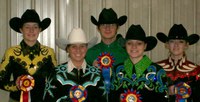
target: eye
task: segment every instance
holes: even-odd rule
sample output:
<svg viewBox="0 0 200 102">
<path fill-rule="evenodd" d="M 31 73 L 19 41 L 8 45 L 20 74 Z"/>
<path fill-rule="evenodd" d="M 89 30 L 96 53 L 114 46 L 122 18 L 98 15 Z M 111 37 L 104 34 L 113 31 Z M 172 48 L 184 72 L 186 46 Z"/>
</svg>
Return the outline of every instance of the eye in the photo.
<svg viewBox="0 0 200 102">
<path fill-rule="evenodd" d="M 179 43 L 185 43 L 185 41 L 184 40 L 180 40 Z"/>
<path fill-rule="evenodd" d="M 84 48 L 86 47 L 86 44 L 83 44 L 79 47 Z"/>
</svg>

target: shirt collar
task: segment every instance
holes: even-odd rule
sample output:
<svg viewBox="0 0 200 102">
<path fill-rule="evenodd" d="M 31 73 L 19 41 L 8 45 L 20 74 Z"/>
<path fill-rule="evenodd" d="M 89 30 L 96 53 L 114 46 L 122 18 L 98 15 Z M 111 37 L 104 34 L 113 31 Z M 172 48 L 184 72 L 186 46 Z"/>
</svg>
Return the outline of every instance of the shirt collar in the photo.
<svg viewBox="0 0 200 102">
<path fill-rule="evenodd" d="M 39 55 L 40 53 L 40 43 L 38 41 L 35 43 L 36 44 L 31 47 L 26 44 L 24 40 L 22 40 L 20 44 L 20 45 L 22 49 L 23 54 L 24 56 L 30 54 L 31 51 L 34 55 Z"/>
<path fill-rule="evenodd" d="M 67 65 L 68 70 L 68 74 L 70 72 L 75 68 L 76 68 L 72 61 L 71 60 L 70 58 Z M 85 58 L 81 66 L 81 67 L 83 71 L 83 73 L 85 73 L 87 62 L 86 64 Z"/>
<path fill-rule="evenodd" d="M 118 44 L 117 40 L 113 41 L 113 42 L 109 44 L 105 44 L 102 40 L 100 43 L 102 46 L 107 47 L 116 47 L 117 43 Z"/>
<path fill-rule="evenodd" d="M 125 60 L 124 64 L 125 68 L 125 70 L 127 73 L 129 77 L 131 77 L 133 73 L 132 74 L 133 68 L 135 68 L 136 74 L 138 78 L 141 74 L 143 74 L 144 71 L 151 65 L 152 61 L 145 55 L 143 57 L 138 63 L 134 64 L 132 62 L 130 58 L 126 59 L 128 60 Z"/>
</svg>

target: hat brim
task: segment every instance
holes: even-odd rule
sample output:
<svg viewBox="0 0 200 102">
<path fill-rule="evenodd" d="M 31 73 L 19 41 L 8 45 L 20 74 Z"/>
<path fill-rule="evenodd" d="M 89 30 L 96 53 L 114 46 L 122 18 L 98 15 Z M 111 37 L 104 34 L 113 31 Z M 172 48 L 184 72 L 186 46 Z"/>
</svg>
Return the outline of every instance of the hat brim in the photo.
<svg viewBox="0 0 200 102">
<path fill-rule="evenodd" d="M 46 30 L 44 29 L 48 28 L 51 23 L 51 19 L 50 18 L 46 18 L 44 19 L 40 22 L 40 26 L 42 30 L 40 31 Z"/>
<path fill-rule="evenodd" d="M 120 26 L 126 23 L 127 20 L 127 16 L 123 15 L 125 16 L 121 16 L 118 20 L 118 22 L 119 26 Z"/>
<path fill-rule="evenodd" d="M 190 45 L 197 43 L 200 38 L 199 35 L 196 34 L 192 34 L 185 39 L 183 40 L 186 40 L 189 44 Z M 169 38 L 163 33 L 159 32 L 160 33 L 156 33 L 158 34 L 156 35 L 159 40 L 164 43 L 168 42 Z"/>
<path fill-rule="evenodd" d="M 195 34 L 191 34 L 190 37 L 189 35 L 187 40 L 190 46 L 191 45 L 197 43 L 199 39 L 199 35 Z"/>
<path fill-rule="evenodd" d="M 158 39 L 159 40 L 164 43 L 166 43 L 168 40 L 168 38 L 164 33 L 160 32 L 156 34 L 156 36 Z"/>
<path fill-rule="evenodd" d="M 22 28 L 23 23 L 21 19 L 17 17 L 13 17 L 15 18 L 10 19 L 9 24 L 11 28 L 15 31 L 19 33 L 21 33 L 20 30 L 21 26 Z M 40 29 L 41 27 L 41 32 L 47 28 L 47 26 L 48 28 L 51 22 L 51 19 L 50 18 L 46 18 L 40 22 L 39 23 Z"/>
<path fill-rule="evenodd" d="M 155 37 L 151 36 L 147 37 L 146 36 L 145 42 L 147 43 L 147 47 L 146 47 L 145 51 L 149 51 L 156 47 L 157 43 L 157 39 Z"/>
<path fill-rule="evenodd" d="M 63 38 L 57 38 L 55 42 L 57 46 L 63 50 L 66 50 L 67 45 L 70 44 L 69 41 Z M 97 37 L 93 37 L 87 44 L 88 44 L 88 49 L 92 47 L 97 43 L 98 39 Z"/>
<path fill-rule="evenodd" d="M 17 17 L 13 17 L 15 18 L 10 19 L 9 24 L 11 28 L 15 31 L 20 33 L 19 27 L 20 29 L 21 25 L 21 19 Z"/>
<path fill-rule="evenodd" d="M 123 15 L 125 16 L 121 16 L 117 21 L 117 24 L 120 26 L 124 24 L 124 22 L 125 24 L 127 20 L 127 16 Z M 101 24 L 101 23 L 96 20 L 92 15 L 91 17 L 91 22 L 95 25 L 97 26 Z M 110 24 L 110 23 L 111 22 L 107 23 Z M 114 22 L 113 21 L 113 23 L 114 23 Z"/>
<path fill-rule="evenodd" d="M 91 17 L 91 22 L 95 25 L 99 25 L 96 19 L 92 16 Z"/>
</svg>

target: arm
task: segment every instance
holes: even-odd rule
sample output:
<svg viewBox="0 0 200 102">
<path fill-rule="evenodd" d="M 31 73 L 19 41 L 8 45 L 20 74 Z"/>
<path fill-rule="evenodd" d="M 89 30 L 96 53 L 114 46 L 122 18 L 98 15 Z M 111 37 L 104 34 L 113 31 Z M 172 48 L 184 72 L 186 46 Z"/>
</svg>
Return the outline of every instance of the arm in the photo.
<svg viewBox="0 0 200 102">
<path fill-rule="evenodd" d="M 18 91 L 17 87 L 15 83 L 15 81 L 12 81 L 10 80 L 12 72 L 12 65 L 10 61 L 11 61 L 11 58 L 9 57 L 13 56 L 12 53 L 12 49 L 7 49 L 5 53 L 0 66 L 0 88 L 7 91 Z"/>
</svg>

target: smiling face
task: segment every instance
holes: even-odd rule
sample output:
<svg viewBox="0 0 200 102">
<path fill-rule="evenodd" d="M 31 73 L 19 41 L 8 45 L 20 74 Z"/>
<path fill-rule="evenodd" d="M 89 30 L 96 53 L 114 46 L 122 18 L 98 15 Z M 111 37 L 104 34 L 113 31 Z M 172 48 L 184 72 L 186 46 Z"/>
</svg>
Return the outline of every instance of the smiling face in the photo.
<svg viewBox="0 0 200 102">
<path fill-rule="evenodd" d="M 101 34 L 101 38 L 106 40 L 107 39 L 114 39 L 117 32 L 118 27 L 117 24 L 100 24 L 98 28 L 98 30 L 100 33 Z"/>
<path fill-rule="evenodd" d="M 87 51 L 87 44 L 71 44 L 67 46 L 67 51 L 69 54 L 69 56 L 72 61 L 72 62 L 76 63 L 77 61 L 77 63 L 82 62 L 83 62 Z"/>
<path fill-rule="evenodd" d="M 173 56 L 176 57 L 180 58 L 184 55 L 185 51 L 188 47 L 188 43 L 184 40 L 183 40 L 171 39 L 173 40 L 169 40 L 166 44 L 166 48 L 168 48 L 171 55 L 173 58 Z"/>
<path fill-rule="evenodd" d="M 144 51 L 145 51 L 146 47 L 146 43 L 144 41 L 136 40 L 128 40 L 126 43 L 126 50 L 128 54 L 131 59 L 138 60 L 142 59 Z"/>
<path fill-rule="evenodd" d="M 23 38 L 26 43 L 30 46 L 34 45 L 36 42 L 38 37 L 41 30 L 41 29 L 38 24 L 39 23 L 31 22 L 26 22 L 28 23 L 24 23 L 22 27 L 21 29 L 20 27 L 20 31 L 23 35 Z"/>
</svg>

